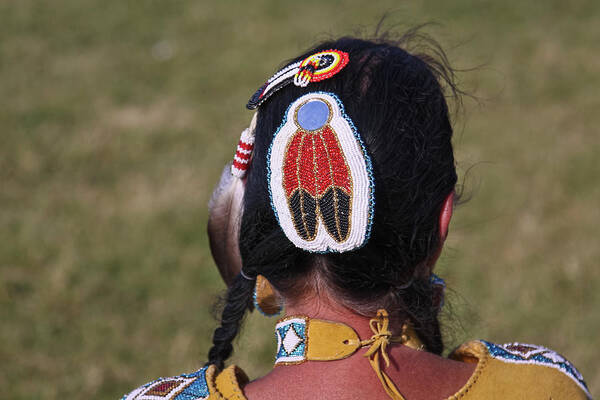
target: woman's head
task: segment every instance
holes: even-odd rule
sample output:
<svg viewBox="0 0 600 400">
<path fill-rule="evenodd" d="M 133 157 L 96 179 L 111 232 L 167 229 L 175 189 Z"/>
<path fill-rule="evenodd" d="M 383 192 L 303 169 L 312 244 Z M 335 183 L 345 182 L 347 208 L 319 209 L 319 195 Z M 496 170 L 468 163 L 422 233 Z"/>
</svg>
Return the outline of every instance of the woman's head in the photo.
<svg viewBox="0 0 600 400">
<path fill-rule="evenodd" d="M 444 91 L 439 80 L 451 76 L 451 71 L 431 58 L 412 55 L 394 43 L 382 40 L 367 41 L 350 38 L 342 38 L 319 45 L 292 61 L 299 61 L 319 51 L 335 49 L 348 54 L 349 63 L 333 77 L 319 82 L 312 82 L 305 87 L 288 85 L 271 96 L 259 107 L 252 163 L 246 181 L 239 241 L 242 264 L 245 275 L 264 275 L 287 300 L 296 301 L 324 287 L 336 301 L 371 317 L 378 308 L 384 307 L 398 320 L 409 318 L 430 350 L 439 354 L 443 349 L 428 272 L 442 245 L 439 218 L 445 200 L 453 191 L 457 179 L 451 142 L 452 132 Z M 366 155 L 370 159 L 374 190 L 374 203 L 370 236 L 362 246 L 345 252 L 314 253 L 295 246 L 285 234 L 273 209 L 269 189 L 269 149 L 288 109 L 298 98 L 312 92 L 325 92 L 336 96 L 362 139 Z M 232 351 L 226 337 L 236 334 L 239 321 L 251 303 L 252 283 L 238 276 L 230 288 L 221 326 L 215 333 L 215 345 L 210 354 L 211 362 L 218 363 Z"/>
</svg>

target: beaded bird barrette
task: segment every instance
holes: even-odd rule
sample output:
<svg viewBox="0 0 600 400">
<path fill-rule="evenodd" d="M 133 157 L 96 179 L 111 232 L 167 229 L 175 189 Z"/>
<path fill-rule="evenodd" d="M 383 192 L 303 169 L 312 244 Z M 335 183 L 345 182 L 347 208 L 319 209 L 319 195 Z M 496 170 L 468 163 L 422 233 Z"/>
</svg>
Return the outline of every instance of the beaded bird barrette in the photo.
<svg viewBox="0 0 600 400">
<path fill-rule="evenodd" d="M 330 49 L 313 54 L 301 61 L 289 65 L 281 69 L 268 80 L 264 85 L 259 88 L 246 105 L 248 109 L 256 109 L 273 94 L 282 88 L 292 83 L 297 86 L 305 87 L 311 82 L 318 82 L 330 78 L 342 70 L 347 64 L 349 60 L 348 53 L 334 49 Z"/>
</svg>

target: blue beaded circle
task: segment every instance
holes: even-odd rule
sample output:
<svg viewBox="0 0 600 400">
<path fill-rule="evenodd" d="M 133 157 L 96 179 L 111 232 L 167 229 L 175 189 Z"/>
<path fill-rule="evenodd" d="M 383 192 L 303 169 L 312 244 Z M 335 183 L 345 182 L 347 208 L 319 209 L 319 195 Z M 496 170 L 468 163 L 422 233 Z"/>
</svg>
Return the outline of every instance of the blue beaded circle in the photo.
<svg viewBox="0 0 600 400">
<path fill-rule="evenodd" d="M 320 100 L 313 100 L 304 104 L 298 109 L 297 116 L 297 122 L 301 128 L 311 131 L 319 129 L 328 122 L 330 115 L 330 111 L 328 105 L 324 102 Z"/>
</svg>

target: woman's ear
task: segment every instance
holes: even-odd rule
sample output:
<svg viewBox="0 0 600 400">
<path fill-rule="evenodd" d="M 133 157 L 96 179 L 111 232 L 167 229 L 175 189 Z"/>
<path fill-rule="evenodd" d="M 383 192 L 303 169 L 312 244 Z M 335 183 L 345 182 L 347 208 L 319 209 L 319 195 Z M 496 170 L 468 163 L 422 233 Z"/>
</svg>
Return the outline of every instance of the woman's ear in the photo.
<svg viewBox="0 0 600 400">
<path fill-rule="evenodd" d="M 441 242 L 445 241 L 448 234 L 449 226 L 453 212 L 454 202 L 454 198 L 455 194 L 453 190 L 447 197 L 444 202 L 439 216 L 440 238 Z"/>
<path fill-rule="evenodd" d="M 429 277 L 432 272 L 437 261 L 442 253 L 443 245 L 448 234 L 449 226 L 453 211 L 455 194 L 453 190 L 446 198 L 442 206 L 439 217 L 439 230 L 440 240 L 438 249 L 416 273 L 418 276 Z"/>
</svg>

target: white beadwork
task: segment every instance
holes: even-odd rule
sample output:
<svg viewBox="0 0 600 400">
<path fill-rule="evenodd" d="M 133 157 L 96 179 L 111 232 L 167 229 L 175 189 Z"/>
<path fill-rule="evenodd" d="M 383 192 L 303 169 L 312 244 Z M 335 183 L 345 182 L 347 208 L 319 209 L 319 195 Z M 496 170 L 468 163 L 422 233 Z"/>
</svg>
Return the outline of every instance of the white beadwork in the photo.
<svg viewBox="0 0 600 400">
<path fill-rule="evenodd" d="M 306 361 L 307 330 L 307 322 L 305 318 L 289 318 L 277 323 L 275 329 L 277 340 L 277 354 L 275 364 L 294 364 Z M 300 329 L 300 334 L 297 333 L 295 329 Z M 282 338 L 282 331 L 284 333 Z"/>
<path fill-rule="evenodd" d="M 277 73 L 268 80 L 268 84 L 263 91 L 263 94 L 266 95 L 271 89 L 287 79 L 292 78 L 299 70 L 301 62 L 296 62 L 284 68 Z"/>
<path fill-rule="evenodd" d="M 284 338 L 283 337 L 282 345 L 285 351 L 289 353 L 290 353 L 297 348 L 298 344 L 302 341 L 302 339 L 298 337 L 298 336 L 293 329 L 289 329 Z"/>
<path fill-rule="evenodd" d="M 301 75 L 297 74 L 294 77 L 294 78 L 293 82 L 295 86 L 304 87 L 306 87 L 310 81 L 310 75 L 306 74 Z"/>
</svg>

